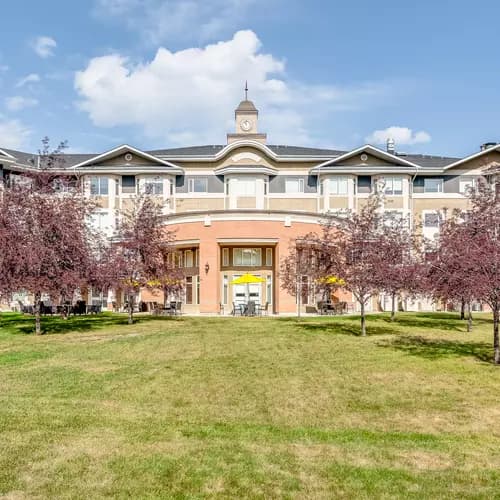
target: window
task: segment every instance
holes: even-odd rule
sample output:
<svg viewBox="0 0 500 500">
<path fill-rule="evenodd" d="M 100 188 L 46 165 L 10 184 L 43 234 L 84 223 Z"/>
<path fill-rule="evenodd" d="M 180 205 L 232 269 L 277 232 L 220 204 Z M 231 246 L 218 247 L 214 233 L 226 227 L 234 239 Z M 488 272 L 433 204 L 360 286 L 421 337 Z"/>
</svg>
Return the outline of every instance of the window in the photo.
<svg viewBox="0 0 500 500">
<path fill-rule="evenodd" d="M 269 304 L 272 304 L 273 300 L 272 293 L 272 276 L 270 275 L 269 274 L 266 278 L 266 299 Z"/>
<path fill-rule="evenodd" d="M 425 227 L 434 228 L 438 228 L 440 224 L 440 214 L 437 212 L 426 212 L 428 213 L 424 213 L 424 225 Z"/>
<path fill-rule="evenodd" d="M 185 267 L 193 267 L 193 254 L 192 250 L 186 250 L 185 252 L 184 259 L 184 263 Z"/>
<path fill-rule="evenodd" d="M 252 197 L 256 195 L 256 179 L 252 178 L 239 178 L 234 181 L 234 193 L 236 196 L 247 197 Z"/>
<path fill-rule="evenodd" d="M 300 293 L 301 304 L 304 305 L 308 305 L 309 303 L 309 296 L 310 288 L 309 290 L 310 284 L 308 276 L 304 275 L 305 276 L 301 276 L 300 283 L 299 282 L 300 289 L 299 293 Z"/>
<path fill-rule="evenodd" d="M 261 248 L 234 248 L 233 251 L 233 264 L 236 266 L 261 266 Z"/>
<path fill-rule="evenodd" d="M 403 186 L 403 182 L 401 177 L 386 177 L 381 179 L 383 190 L 386 195 L 402 195 L 403 191 L 402 184 Z"/>
<path fill-rule="evenodd" d="M 95 211 L 91 216 L 91 224 L 97 231 L 108 234 L 111 228 L 110 223 L 109 213 L 105 211 Z"/>
<path fill-rule="evenodd" d="M 135 193 L 135 189 L 136 181 L 135 175 L 125 175 L 123 176 L 122 177 L 122 193 Z"/>
<path fill-rule="evenodd" d="M 338 176 L 336 177 L 330 178 L 328 183 L 329 189 L 329 195 L 348 195 L 348 177 Z"/>
<path fill-rule="evenodd" d="M 288 193 L 303 193 L 304 191 L 304 179 L 302 178 L 287 178 L 285 181 L 285 192 Z"/>
<path fill-rule="evenodd" d="M 185 303 L 188 304 L 193 304 L 193 277 L 188 275 L 185 279 Z"/>
<path fill-rule="evenodd" d="M 424 193 L 442 193 L 443 191 L 443 179 L 437 178 L 427 178 L 425 179 L 424 180 Z"/>
<path fill-rule="evenodd" d="M 181 251 L 176 251 L 174 254 L 174 266 L 178 268 L 182 268 L 183 266 L 183 252 Z"/>
<path fill-rule="evenodd" d="M 222 265 L 225 266 L 229 266 L 229 248 L 223 248 L 222 251 Z"/>
<path fill-rule="evenodd" d="M 91 195 L 95 195 L 106 196 L 109 194 L 108 181 L 108 177 L 99 177 L 95 176 L 90 178 L 90 191 Z"/>
<path fill-rule="evenodd" d="M 226 305 L 228 304 L 228 277 L 229 276 L 225 275 L 223 277 L 223 304 Z"/>
<path fill-rule="evenodd" d="M 267 248 L 266 251 L 266 266 L 267 266 L 271 267 L 273 264 L 273 249 L 271 248 Z"/>
<path fill-rule="evenodd" d="M 459 183 L 459 192 L 463 194 L 467 194 L 476 187 L 476 179 L 471 178 L 473 179 L 468 179 L 460 180 Z"/>
<path fill-rule="evenodd" d="M 163 179 L 158 176 L 153 178 L 149 178 L 145 180 L 145 192 L 146 194 L 157 195 L 162 195 L 163 193 Z"/>
<path fill-rule="evenodd" d="M 208 179 L 205 177 L 198 177 L 196 178 L 192 178 L 188 180 L 188 189 L 190 193 L 207 193 L 208 191 Z"/>
<path fill-rule="evenodd" d="M 392 225 L 396 226 L 403 218 L 403 214 L 401 211 L 397 210 L 385 210 L 383 214 L 383 221 L 386 226 L 392 226 Z"/>
</svg>

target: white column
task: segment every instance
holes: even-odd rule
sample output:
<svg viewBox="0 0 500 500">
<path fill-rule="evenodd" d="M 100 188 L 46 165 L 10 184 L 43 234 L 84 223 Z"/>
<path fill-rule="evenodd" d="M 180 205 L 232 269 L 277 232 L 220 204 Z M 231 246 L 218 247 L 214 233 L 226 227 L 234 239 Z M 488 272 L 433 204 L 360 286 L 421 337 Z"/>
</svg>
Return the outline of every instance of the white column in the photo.
<svg viewBox="0 0 500 500">
<path fill-rule="evenodd" d="M 264 178 L 257 178 L 256 181 L 256 208 L 259 209 L 264 209 L 264 198 L 265 200 L 264 191 Z"/>
<path fill-rule="evenodd" d="M 353 210 L 355 206 L 354 204 L 355 196 L 355 177 L 353 176 L 349 176 L 348 179 L 348 209 Z"/>
</svg>

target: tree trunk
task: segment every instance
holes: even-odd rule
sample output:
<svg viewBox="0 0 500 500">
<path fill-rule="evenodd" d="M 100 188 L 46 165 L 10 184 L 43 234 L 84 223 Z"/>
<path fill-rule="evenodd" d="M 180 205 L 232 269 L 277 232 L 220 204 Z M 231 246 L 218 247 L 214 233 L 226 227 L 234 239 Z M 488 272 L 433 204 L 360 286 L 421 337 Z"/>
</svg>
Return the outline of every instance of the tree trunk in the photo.
<svg viewBox="0 0 500 500">
<path fill-rule="evenodd" d="M 494 363 L 500 366 L 500 351 L 499 328 L 499 321 L 500 311 L 497 305 L 493 311 L 493 322 L 494 344 Z"/>
<path fill-rule="evenodd" d="M 133 324 L 134 321 L 133 316 L 134 302 L 133 304 L 134 298 L 132 294 L 129 294 L 128 307 L 128 324 Z"/>
<path fill-rule="evenodd" d="M 36 292 L 34 295 L 34 300 L 35 328 L 35 334 L 37 335 L 41 335 L 41 292 Z"/>
<path fill-rule="evenodd" d="M 396 298 L 396 294 L 394 293 L 392 293 L 391 298 L 391 321 L 393 321 L 395 320 L 395 316 Z"/>
<path fill-rule="evenodd" d="M 472 314 L 471 303 L 469 300 L 468 305 L 468 309 L 467 328 L 467 332 L 471 332 L 472 330 Z"/>
<path fill-rule="evenodd" d="M 366 327 L 365 308 L 365 302 L 360 300 L 361 325 L 361 336 L 366 336 Z"/>
<path fill-rule="evenodd" d="M 297 283 L 297 316 L 299 320 L 301 317 L 301 303 L 302 283 L 300 279 Z"/>
<path fill-rule="evenodd" d="M 463 320 L 465 319 L 465 300 L 463 299 L 461 299 L 461 300 L 460 319 Z"/>
</svg>

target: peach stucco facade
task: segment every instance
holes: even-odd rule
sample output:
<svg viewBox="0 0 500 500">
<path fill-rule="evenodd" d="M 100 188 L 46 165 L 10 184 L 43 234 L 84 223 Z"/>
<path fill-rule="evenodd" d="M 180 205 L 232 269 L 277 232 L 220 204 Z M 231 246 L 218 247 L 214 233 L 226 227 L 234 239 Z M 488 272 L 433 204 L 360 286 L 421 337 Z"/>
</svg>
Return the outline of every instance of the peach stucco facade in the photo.
<svg viewBox="0 0 500 500">
<path fill-rule="evenodd" d="M 273 294 L 272 312 L 287 313 L 297 311 L 296 299 L 281 289 L 279 282 L 279 263 L 288 253 L 289 247 L 295 239 L 319 228 L 318 224 L 314 223 L 295 222 L 285 225 L 285 220 L 242 220 L 214 220 L 208 225 L 205 217 L 199 221 L 176 223 L 169 224 L 169 229 L 175 231 L 176 240 L 178 244 L 188 241 L 199 245 L 200 298 L 199 313 L 218 313 L 222 302 L 221 277 L 221 247 L 226 246 L 259 246 L 265 244 L 274 248 L 272 272 Z M 242 268 L 243 271 L 259 272 L 259 266 L 250 269 Z"/>
</svg>

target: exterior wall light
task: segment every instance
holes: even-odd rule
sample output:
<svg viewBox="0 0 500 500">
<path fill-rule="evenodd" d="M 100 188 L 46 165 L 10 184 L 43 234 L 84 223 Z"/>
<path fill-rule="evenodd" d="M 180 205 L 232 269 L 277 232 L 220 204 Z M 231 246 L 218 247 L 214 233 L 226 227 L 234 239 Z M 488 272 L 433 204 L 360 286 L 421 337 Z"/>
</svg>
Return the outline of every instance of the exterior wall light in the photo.
<svg viewBox="0 0 500 500">
<path fill-rule="evenodd" d="M 204 267 L 206 275 L 207 274 L 208 274 L 210 267 L 208 262 L 207 262 Z"/>
</svg>

